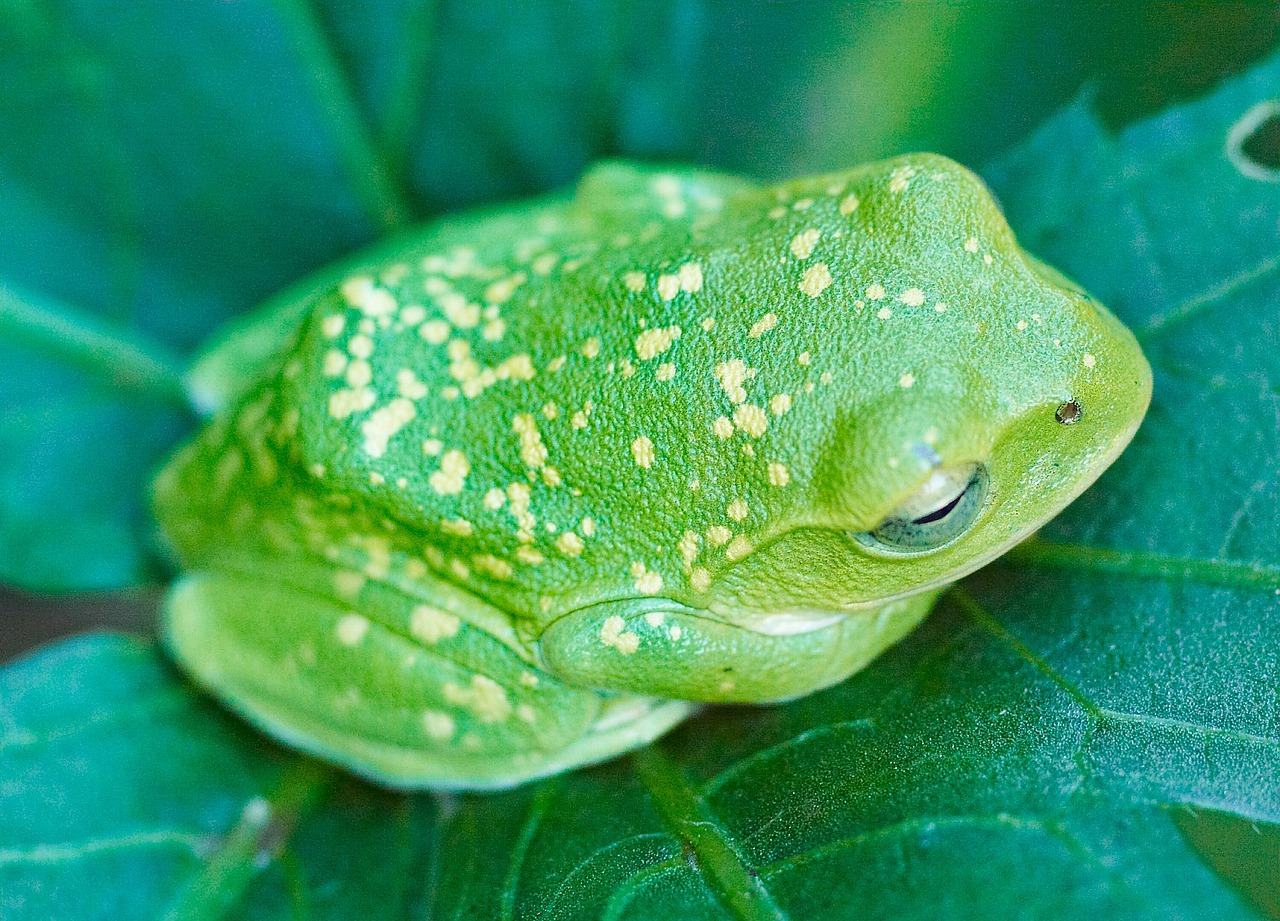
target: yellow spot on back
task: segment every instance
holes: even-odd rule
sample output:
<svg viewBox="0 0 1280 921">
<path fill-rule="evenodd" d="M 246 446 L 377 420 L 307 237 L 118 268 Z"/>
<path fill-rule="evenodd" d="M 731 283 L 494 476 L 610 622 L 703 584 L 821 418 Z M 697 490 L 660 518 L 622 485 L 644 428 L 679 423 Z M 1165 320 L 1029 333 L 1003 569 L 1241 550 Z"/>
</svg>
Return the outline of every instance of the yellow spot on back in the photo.
<svg viewBox="0 0 1280 921">
<path fill-rule="evenodd" d="M 1082 362 L 1086 368 L 1093 369 L 1096 365 L 1096 359 L 1094 355 L 1086 353 L 1082 358 Z"/>
<path fill-rule="evenodd" d="M 803 260 L 809 258 L 821 235 L 821 231 L 817 228 L 809 228 L 795 235 L 790 242 L 790 250 L 797 259 Z"/>
<path fill-rule="evenodd" d="M 422 715 L 424 729 L 429 737 L 438 741 L 445 741 L 452 737 L 456 729 L 455 720 L 450 716 L 442 712 L 433 710 L 425 710 Z"/>
<path fill-rule="evenodd" d="M 840 201 L 838 210 L 840 214 L 846 216 L 851 214 L 858 208 L 859 200 L 855 194 L 850 194 Z"/>
<path fill-rule="evenodd" d="M 812 298 L 817 298 L 832 284 L 832 278 L 827 263 L 815 263 L 815 264 L 806 270 L 798 286 L 801 291 Z"/>
<path fill-rule="evenodd" d="M 751 543 L 745 536 L 739 535 L 732 540 L 725 550 L 725 555 L 728 560 L 733 561 L 738 561 L 750 554 L 754 548 Z"/>
<path fill-rule="evenodd" d="M 730 502 L 726 508 L 726 513 L 732 520 L 740 522 L 746 518 L 749 513 L 749 509 L 746 501 L 740 498 L 736 498 Z"/>
<path fill-rule="evenodd" d="M 679 267 L 678 274 L 680 289 L 688 293 L 696 293 L 703 287 L 703 274 L 701 265 L 697 263 L 688 263 Z"/>
<path fill-rule="evenodd" d="M 461 450 L 453 449 L 444 453 L 441 459 L 439 469 L 431 474 L 428 479 L 429 484 L 439 495 L 455 495 L 462 491 L 466 478 L 470 471 L 469 462 Z"/>
<path fill-rule="evenodd" d="M 899 386 L 905 389 L 911 388 L 915 382 L 915 376 L 911 373 L 904 373 L 899 380 Z"/>
<path fill-rule="evenodd" d="M 734 428 L 733 423 L 726 417 L 722 416 L 717 418 L 713 424 L 713 430 L 717 436 L 723 439 L 727 439 L 731 438 L 734 432 Z"/>
<path fill-rule="evenodd" d="M 659 573 L 648 570 L 644 563 L 638 562 L 631 563 L 630 572 L 634 579 L 634 586 L 636 591 L 642 594 L 649 595 L 657 594 L 663 588 L 663 579 Z"/>
<path fill-rule="evenodd" d="M 335 629 L 335 633 L 339 642 L 346 647 L 354 646 L 362 640 L 368 631 L 370 623 L 365 617 L 355 614 L 347 614 L 338 620 Z"/>
<path fill-rule="evenodd" d="M 735 426 L 752 438 L 760 438 L 765 432 L 767 428 L 767 420 L 764 410 L 757 406 L 749 404 L 742 404 L 735 409 L 733 420 Z"/>
<path fill-rule="evenodd" d="M 452 682 L 447 683 L 441 687 L 446 701 L 452 704 L 465 707 L 473 713 L 481 722 L 488 723 L 500 722 L 508 718 L 512 709 L 504 688 L 484 675 L 472 675 L 469 688 L 462 688 Z"/>
<path fill-rule="evenodd" d="M 925 298 L 923 291 L 915 287 L 904 290 L 900 295 L 899 300 L 905 305 L 911 307 L 918 307 L 924 304 Z"/>
<path fill-rule="evenodd" d="M 663 274 L 658 278 L 657 289 L 660 298 L 665 301 L 670 301 L 679 293 L 680 287 L 680 281 L 678 276 L 673 274 Z"/>
<path fill-rule="evenodd" d="M 573 557 L 580 556 L 584 548 L 584 543 L 578 535 L 571 531 L 565 531 L 556 539 L 556 546 L 559 551 L 566 556 Z"/>
<path fill-rule="evenodd" d="M 644 272 L 633 271 L 624 274 L 624 283 L 628 290 L 635 292 L 642 292 L 645 288 L 647 284 L 647 278 Z"/>
<path fill-rule="evenodd" d="M 681 335 L 681 329 L 677 324 L 669 327 L 648 329 L 639 334 L 635 341 L 635 350 L 640 360 L 648 360 L 666 352 Z"/>
<path fill-rule="evenodd" d="M 698 591 L 704 591 L 709 587 L 711 580 L 709 572 L 705 568 L 697 567 L 690 572 L 690 583 L 693 588 Z M 671 639 L 679 639 L 678 634 L 674 634 Z M 673 627 L 673 632 L 679 628 Z"/>
<path fill-rule="evenodd" d="M 636 464 L 642 468 L 648 468 L 652 466 L 655 458 L 654 444 L 648 437 L 643 435 L 636 438 L 632 443 L 631 448 Z"/>
<path fill-rule="evenodd" d="M 788 468 L 783 464 L 779 462 L 769 462 L 767 469 L 768 480 L 771 486 L 780 487 L 785 487 L 790 481 L 790 474 Z"/>
<path fill-rule="evenodd" d="M 591 337 L 584 342 L 580 349 L 581 354 L 586 358 L 591 359 L 597 357 L 600 351 L 600 340 L 596 337 Z"/>
<path fill-rule="evenodd" d="M 419 336 L 431 345 L 439 345 L 444 343 L 450 335 L 450 325 L 443 320 L 433 319 L 422 324 L 419 328 Z"/>
<path fill-rule="evenodd" d="M 416 409 L 413 403 L 408 399 L 401 397 L 374 411 L 371 415 L 360 427 L 364 438 L 363 449 L 367 455 L 373 458 L 382 457 L 385 453 L 390 439 L 416 416 Z"/>
<path fill-rule="evenodd" d="M 717 364 L 714 369 L 714 375 L 731 402 L 740 404 L 746 400 L 746 392 L 742 385 L 749 376 L 749 370 L 741 359 L 733 359 Z"/>
<path fill-rule="evenodd" d="M 708 542 L 711 546 L 716 547 L 722 546 L 730 540 L 732 536 L 732 532 L 728 527 L 720 525 L 715 525 L 708 528 L 706 534 Z"/>
<path fill-rule="evenodd" d="M 326 316 L 323 320 L 321 326 L 324 337 L 331 339 L 336 338 L 341 335 L 345 327 L 346 321 L 345 315 L 341 314 L 332 314 Z"/>
<path fill-rule="evenodd" d="M 748 333 L 749 338 L 759 338 L 766 332 L 772 329 L 777 325 L 778 319 L 777 315 L 772 312 L 768 312 L 757 321 L 750 329 Z"/>
<path fill-rule="evenodd" d="M 419 605 L 412 610 L 410 618 L 410 634 L 416 639 L 428 644 L 433 644 L 456 635 L 460 627 L 460 619 L 454 615 L 429 605 Z"/>
<path fill-rule="evenodd" d="M 655 378 L 661 382 L 666 382 L 671 380 L 675 377 L 676 369 L 673 363 L 667 362 L 662 364 L 656 369 Z"/>
<path fill-rule="evenodd" d="M 792 402 L 791 394 L 781 393 L 773 396 L 770 400 L 770 409 L 773 414 L 779 416 L 783 415 L 791 408 Z"/>
<path fill-rule="evenodd" d="M 547 449 L 543 443 L 534 416 L 528 413 L 515 415 L 512 421 L 512 426 L 519 439 L 521 460 L 531 469 L 539 469 L 546 465 L 548 454 Z"/>
</svg>

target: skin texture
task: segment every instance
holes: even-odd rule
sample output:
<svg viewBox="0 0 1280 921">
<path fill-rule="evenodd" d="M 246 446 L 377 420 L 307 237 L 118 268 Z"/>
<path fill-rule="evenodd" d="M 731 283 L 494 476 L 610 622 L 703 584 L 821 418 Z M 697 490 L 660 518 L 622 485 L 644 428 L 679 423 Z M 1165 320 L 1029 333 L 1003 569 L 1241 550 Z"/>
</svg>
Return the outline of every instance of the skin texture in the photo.
<svg viewBox="0 0 1280 921">
<path fill-rule="evenodd" d="M 471 789 L 504 787 L 642 746 L 705 702 L 767 702 L 799 696 L 843 679 L 912 629 L 942 588 L 1031 533 L 1089 485 L 1129 442 L 1150 400 L 1150 371 L 1132 335 L 1082 290 L 1022 252 L 981 180 L 948 159 L 918 154 L 767 188 L 725 175 L 603 163 L 567 194 L 445 220 L 301 289 L 229 338 L 206 364 L 207 403 L 225 406 L 157 477 L 154 508 L 186 573 L 166 604 L 166 640 L 179 661 L 227 704 L 277 737 L 391 786 Z"/>
</svg>

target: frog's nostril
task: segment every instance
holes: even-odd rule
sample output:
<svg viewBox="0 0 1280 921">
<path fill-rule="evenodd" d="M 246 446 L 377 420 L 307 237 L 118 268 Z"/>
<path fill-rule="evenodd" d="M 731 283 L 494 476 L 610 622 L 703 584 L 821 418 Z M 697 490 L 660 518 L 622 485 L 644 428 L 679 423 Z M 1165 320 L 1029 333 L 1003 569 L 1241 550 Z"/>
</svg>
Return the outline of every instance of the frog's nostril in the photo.
<svg viewBox="0 0 1280 921">
<path fill-rule="evenodd" d="M 970 528 L 984 507 L 987 493 L 987 475 L 982 465 L 972 464 L 937 471 L 914 493 L 873 530 L 853 535 L 858 541 L 869 547 L 891 553 L 920 553 L 937 549 L 957 539 Z"/>
</svg>

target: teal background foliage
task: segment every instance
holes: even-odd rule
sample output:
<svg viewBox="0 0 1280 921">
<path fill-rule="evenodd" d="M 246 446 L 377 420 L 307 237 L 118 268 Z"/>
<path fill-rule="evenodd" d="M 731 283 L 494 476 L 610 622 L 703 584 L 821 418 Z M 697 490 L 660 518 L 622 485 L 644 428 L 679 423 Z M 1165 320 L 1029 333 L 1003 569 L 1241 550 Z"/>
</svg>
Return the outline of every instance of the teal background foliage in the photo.
<svg viewBox="0 0 1280 921">
<path fill-rule="evenodd" d="M 166 3 L 148 4 L 0 2 L 0 582 L 61 591 L 159 584 L 140 492 L 153 461 L 193 423 L 180 398 L 183 363 L 210 329 L 308 270 L 428 213 L 558 184 L 603 153 L 689 159 L 773 177 L 926 146 L 982 166 L 1024 243 L 1086 284 L 1137 331 L 1156 371 L 1155 402 L 1133 446 L 1099 484 L 1033 541 L 952 591 L 922 629 L 850 682 L 784 707 L 714 709 L 637 756 L 497 796 L 408 798 L 378 791 L 269 744 L 190 689 L 146 640 L 98 633 L 49 646 L 0 669 L 0 918 L 345 918 L 1280 918 L 1280 658 L 1280 189 L 1265 128 L 1249 147 L 1263 178 L 1244 176 L 1224 151 L 1228 131 L 1255 104 L 1280 97 L 1280 59 L 1271 59 L 1188 103 L 1270 47 L 1276 11 L 1270 4 L 1171 5 L 827 4 L 650 3 L 633 5 Z M 69 623 L 146 617 L 147 589 L 50 608 L 0 595 L 0 620 L 8 650 Z"/>
</svg>

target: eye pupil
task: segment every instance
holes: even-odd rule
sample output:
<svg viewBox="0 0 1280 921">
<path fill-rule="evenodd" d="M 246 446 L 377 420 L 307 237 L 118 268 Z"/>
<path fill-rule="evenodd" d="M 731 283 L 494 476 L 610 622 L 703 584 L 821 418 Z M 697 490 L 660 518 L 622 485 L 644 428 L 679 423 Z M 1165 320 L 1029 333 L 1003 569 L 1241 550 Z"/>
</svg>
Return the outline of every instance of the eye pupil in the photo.
<svg viewBox="0 0 1280 921">
<path fill-rule="evenodd" d="M 1058 423 L 1065 425 L 1070 425 L 1080 421 L 1083 415 L 1082 407 L 1074 400 L 1062 403 L 1055 412 L 1055 418 Z"/>
<path fill-rule="evenodd" d="M 927 524 L 939 521 L 946 517 L 960 504 L 961 500 L 965 497 L 965 493 L 962 492 L 944 506 L 926 515 L 913 519 L 913 523 L 918 525 Z"/>
</svg>

